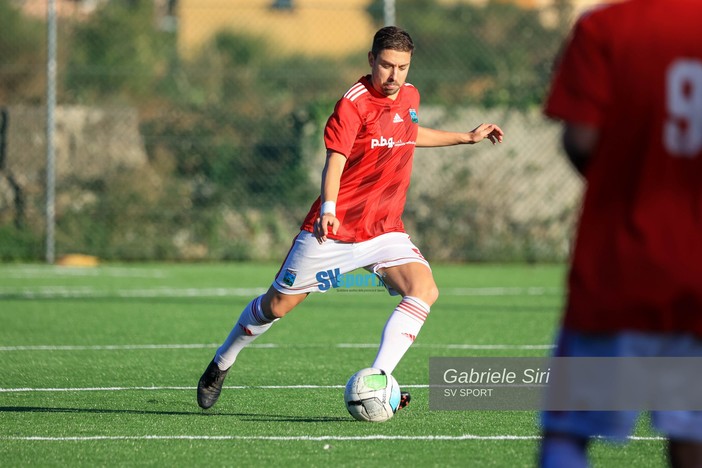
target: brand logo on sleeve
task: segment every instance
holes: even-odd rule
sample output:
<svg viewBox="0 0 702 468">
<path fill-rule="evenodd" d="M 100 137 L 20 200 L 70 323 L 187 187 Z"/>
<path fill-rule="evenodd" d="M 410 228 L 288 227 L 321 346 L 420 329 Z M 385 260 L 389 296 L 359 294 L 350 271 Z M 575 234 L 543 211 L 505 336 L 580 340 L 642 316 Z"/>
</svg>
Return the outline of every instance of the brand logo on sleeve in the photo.
<svg viewBox="0 0 702 468">
<path fill-rule="evenodd" d="M 417 123 L 419 122 L 417 112 L 415 109 L 411 108 L 410 107 L 409 112 L 410 116 L 413 123 Z"/>
</svg>

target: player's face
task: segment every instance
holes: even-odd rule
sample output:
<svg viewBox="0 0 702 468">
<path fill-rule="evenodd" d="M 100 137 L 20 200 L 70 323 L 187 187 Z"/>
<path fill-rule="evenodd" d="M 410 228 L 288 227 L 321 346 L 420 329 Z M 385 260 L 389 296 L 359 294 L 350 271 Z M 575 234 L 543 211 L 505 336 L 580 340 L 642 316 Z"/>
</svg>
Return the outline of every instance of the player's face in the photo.
<svg viewBox="0 0 702 468">
<path fill-rule="evenodd" d="M 370 51 L 368 57 L 371 68 L 371 81 L 374 88 L 379 92 L 392 99 L 395 99 L 400 88 L 404 84 L 409 70 L 411 58 L 411 52 L 404 52 L 388 49 L 384 49 L 375 56 Z"/>
</svg>

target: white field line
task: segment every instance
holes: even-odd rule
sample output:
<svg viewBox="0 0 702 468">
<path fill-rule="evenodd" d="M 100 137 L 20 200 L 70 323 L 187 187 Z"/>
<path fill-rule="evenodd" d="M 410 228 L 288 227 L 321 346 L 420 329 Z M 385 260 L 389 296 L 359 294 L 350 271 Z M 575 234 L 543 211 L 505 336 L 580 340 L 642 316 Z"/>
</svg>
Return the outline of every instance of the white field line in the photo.
<svg viewBox="0 0 702 468">
<path fill-rule="evenodd" d="M 0 298 L 7 297 L 21 297 L 26 299 L 79 298 L 169 298 L 212 297 L 226 297 L 257 296 L 265 292 L 267 288 L 178 288 L 164 287 L 145 289 L 128 289 L 104 290 L 87 287 L 43 286 L 45 287 L 0 288 Z"/>
<path fill-rule="evenodd" d="M 554 295 L 562 294 L 562 289 L 554 287 L 482 287 L 480 288 L 440 288 L 442 294 L 457 296 L 510 296 L 529 295 L 533 296 Z"/>
<path fill-rule="evenodd" d="M 217 348 L 220 344 L 162 344 L 106 345 L 32 345 L 10 346 L 0 346 L 0 352 L 27 351 L 95 351 L 150 350 L 191 349 L 206 349 Z M 555 346 L 551 344 L 520 345 L 504 344 L 429 344 L 415 343 L 412 348 L 441 349 L 482 350 L 550 350 Z M 378 343 L 352 343 L 328 344 L 308 344 L 304 343 L 285 345 L 271 343 L 267 344 L 250 344 L 248 348 L 268 349 L 307 348 L 331 348 L 354 349 L 377 348 Z"/>
<path fill-rule="evenodd" d="M 260 295 L 265 292 L 267 288 L 190 288 L 160 287 L 144 289 L 98 289 L 88 286 L 78 287 L 58 286 L 26 287 L 0 287 L 0 299 L 4 297 L 19 297 L 27 299 L 76 298 L 146 298 L 211 297 L 248 297 Z M 551 287 L 484 287 L 482 288 L 442 288 L 441 294 L 451 296 L 489 296 L 493 297 L 512 296 L 554 296 L 562 294 L 562 289 Z"/>
<path fill-rule="evenodd" d="M 34 279 L 38 278 L 49 279 L 60 277 L 99 277 L 148 278 L 164 278 L 168 276 L 163 269 L 148 269 L 132 267 L 113 267 L 105 266 L 97 268 L 82 268 L 59 266 L 29 265 L 14 267 L 8 267 L 0 269 L 0 277 L 11 278 L 29 278 Z"/>
<path fill-rule="evenodd" d="M 140 440 L 144 441 L 177 440 L 235 441 L 288 441 L 295 442 L 299 441 L 306 442 L 311 441 L 315 442 L 334 441 L 368 441 L 383 440 L 406 441 L 467 441 L 472 440 L 495 441 L 515 441 L 540 440 L 542 436 L 534 435 L 483 435 L 463 434 L 461 435 L 418 435 L 414 436 L 392 435 L 339 436 L 247 436 L 227 435 L 217 436 L 195 435 L 175 435 L 171 436 L 155 435 L 129 436 L 65 436 L 61 437 L 41 436 L 0 436 L 0 440 L 13 441 L 52 441 L 63 442 L 100 441 L 129 441 Z M 627 439 L 634 441 L 658 441 L 667 440 L 663 437 L 645 437 L 631 436 Z"/>
<path fill-rule="evenodd" d="M 32 388 L 28 387 L 20 388 L 0 388 L 0 393 L 40 393 L 44 392 L 49 393 L 84 392 L 110 392 L 133 391 L 160 391 L 169 390 L 192 391 L 196 390 L 197 386 L 135 386 L 133 387 L 84 387 L 62 388 Z M 224 389 L 241 390 L 287 390 L 332 389 L 341 389 L 346 387 L 343 385 L 271 385 L 249 386 L 223 386 Z M 404 388 L 430 388 L 429 384 L 411 384 L 401 386 Z"/>
<path fill-rule="evenodd" d="M 135 386 L 133 387 L 85 387 L 63 388 L 0 388 L 0 393 L 22 393 L 45 392 L 53 393 L 72 392 L 108 392 L 131 391 L 153 391 L 174 390 L 193 391 L 198 387 L 192 386 Z M 224 389 L 241 390 L 261 389 L 270 390 L 294 390 L 317 389 L 340 389 L 346 387 L 343 385 L 273 385 L 251 386 L 223 386 Z M 403 385 L 403 388 L 429 388 L 428 384 L 413 384 L 411 385 Z"/>
</svg>

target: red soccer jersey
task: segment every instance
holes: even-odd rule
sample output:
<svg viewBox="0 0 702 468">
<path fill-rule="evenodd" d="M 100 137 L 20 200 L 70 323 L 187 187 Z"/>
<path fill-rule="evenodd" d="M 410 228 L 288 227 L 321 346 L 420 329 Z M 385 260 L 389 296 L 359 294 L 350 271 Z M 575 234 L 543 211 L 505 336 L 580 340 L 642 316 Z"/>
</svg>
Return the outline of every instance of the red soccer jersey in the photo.
<svg viewBox="0 0 702 468">
<path fill-rule="evenodd" d="M 577 24 L 559 65 L 545 109 L 546 114 L 569 122 L 590 124 L 599 128 L 600 138 L 585 173 L 587 185 L 568 281 L 569 294 L 564 323 L 566 327 L 585 332 L 612 332 L 627 329 L 659 332 L 690 331 L 702 337 L 702 31 L 702 2 L 698 0 L 634 0 L 599 8 L 583 16 Z"/>
<path fill-rule="evenodd" d="M 346 242 L 357 242 L 367 240 L 388 232 L 404 232 L 404 226 L 401 219 L 410 182 L 414 149 L 418 130 L 418 110 L 420 98 L 417 90 L 410 84 L 403 85 L 394 101 L 376 91 L 367 76 L 360 79 L 337 103 L 334 111 L 327 121 L 324 136 L 326 148 L 344 155 L 347 159 L 342 175 L 335 213 L 341 224 L 336 235 L 329 234 L 330 238 Z M 302 229 L 312 232 L 314 223 L 319 215 L 320 203 L 319 197 L 312 206 L 302 225 Z"/>
</svg>

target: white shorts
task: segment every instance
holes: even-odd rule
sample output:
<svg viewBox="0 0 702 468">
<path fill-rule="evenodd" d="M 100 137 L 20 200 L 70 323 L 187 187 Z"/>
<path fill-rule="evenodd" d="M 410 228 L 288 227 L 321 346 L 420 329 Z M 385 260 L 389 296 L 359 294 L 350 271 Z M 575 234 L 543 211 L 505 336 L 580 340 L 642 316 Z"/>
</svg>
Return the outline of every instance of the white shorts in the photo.
<svg viewBox="0 0 702 468">
<path fill-rule="evenodd" d="M 384 268 L 415 262 L 423 264 L 430 268 L 429 264 L 415 245 L 411 242 L 408 234 L 400 232 L 386 233 L 366 241 L 352 243 L 329 240 L 320 244 L 311 232 L 301 231 L 296 238 L 273 283 L 274 288 L 284 294 L 295 294 L 315 292 L 324 292 L 329 289 L 329 279 L 363 268 L 380 277 L 378 270 Z M 398 293 L 386 285 L 390 294 L 395 295 Z"/>
<path fill-rule="evenodd" d="M 673 335 L 630 331 L 605 335 L 581 333 L 563 329 L 560 334 L 555 355 L 559 357 L 702 357 L 702 340 L 692 335 L 684 334 Z M 546 411 L 541 414 L 541 425 L 546 432 L 556 432 L 585 437 L 600 436 L 622 442 L 632 433 L 639 415 L 639 411 Z M 702 411 L 651 411 L 651 420 L 653 427 L 669 438 L 702 441 Z"/>
</svg>

